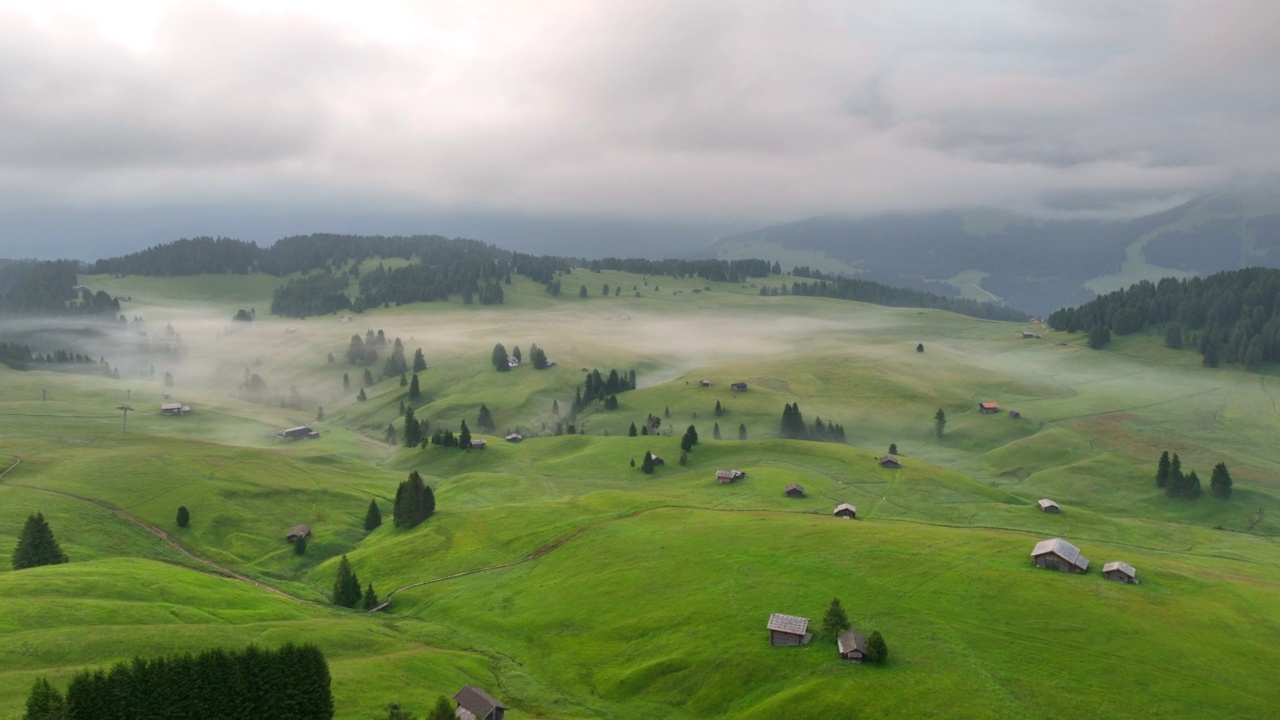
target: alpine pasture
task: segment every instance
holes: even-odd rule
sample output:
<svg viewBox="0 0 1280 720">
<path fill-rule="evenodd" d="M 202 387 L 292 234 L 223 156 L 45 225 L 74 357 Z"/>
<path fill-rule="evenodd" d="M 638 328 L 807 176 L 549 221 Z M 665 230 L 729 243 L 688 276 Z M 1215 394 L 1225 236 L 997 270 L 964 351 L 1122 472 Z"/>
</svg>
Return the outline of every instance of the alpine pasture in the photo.
<svg viewBox="0 0 1280 720">
<path fill-rule="evenodd" d="M 419 714 L 470 682 L 510 705 L 509 718 L 981 717 L 985 718 L 1167 717 L 1194 712 L 1241 718 L 1270 717 L 1280 697 L 1271 675 L 1280 664 L 1280 453 L 1272 441 L 1280 427 L 1276 374 L 1200 368 L 1197 354 L 1164 349 L 1155 336 L 1128 336 L 1097 352 L 1080 336 L 926 310 L 757 293 L 783 277 L 743 285 L 578 269 L 562 278 L 562 297 L 517 277 L 499 306 L 423 303 L 297 320 L 268 315 L 274 279 L 256 275 L 179 278 L 81 276 L 86 287 L 132 298 L 121 314 L 141 318 L 152 336 L 171 324 L 185 351 L 176 358 L 109 357 L 124 379 L 1 369 L 0 544 L 10 555 L 26 515 L 42 511 L 71 563 L 0 574 L 0 716 L 18 716 L 35 677 L 62 683 L 77 670 L 152 655 L 249 644 L 316 643 L 330 660 L 338 718 L 372 719 L 393 701 Z M 357 402 L 364 369 L 346 363 L 349 338 L 371 330 L 425 353 L 420 397 L 410 402 L 397 376 L 376 381 Z M 1236 482 L 1232 498 L 1169 499 L 1154 484 L 1160 451 L 1173 451 L 1206 482 L 1213 464 L 1226 461 Z M 833 596 L 841 599 L 855 630 L 883 632 L 891 657 L 879 667 L 843 663 L 818 623 Z M 402 400 L 434 431 L 469 424 L 488 449 L 407 448 L 384 442 L 388 423 L 400 432 Z M 640 388 L 620 394 L 616 411 L 592 406 L 560 437 L 584 369 L 636 371 Z M 396 484 L 417 469 L 434 489 L 438 512 L 415 529 L 396 529 L 389 520 Z M 327 600 L 343 554 L 389 605 L 377 614 L 338 609 Z M 1059 535 L 1078 545 L 1093 563 L 1084 576 L 1037 570 L 1027 555 L 1036 541 Z M 846 444 L 779 440 L 779 420 L 786 403 L 845 428 Z M 770 647 L 765 622 L 773 612 L 807 616 L 816 637 L 805 647 Z M 556 367 L 496 372 L 489 361 L 493 345 L 543 348 Z M 1101 565 L 1121 559 L 1138 568 L 1136 587 L 1104 581 Z M 250 372 L 267 383 L 271 402 L 243 402 L 234 391 Z M 305 555 L 295 554 L 283 534 L 300 522 L 314 530 Z M 280 441 L 272 432 L 305 423 L 321 433 L 316 440 Z M 194 407 L 189 417 L 160 415 L 163 392 Z M 486 437 L 474 428 L 481 403 L 492 411 L 498 432 Z M 379 503 L 385 523 L 367 534 L 362 519 L 371 498 Z M 681 465 L 680 437 L 691 424 L 701 439 Z M 904 467 L 886 470 L 876 461 L 893 442 Z M 629 437 L 651 414 L 662 420 L 656 435 Z M 666 460 L 652 475 L 638 469 L 646 450 Z M 746 479 L 717 485 L 716 469 L 742 469 Z M 842 501 L 858 506 L 856 522 L 831 517 Z M 1038 511 L 1042 496 L 1062 504 L 1060 516 Z M 191 509 L 190 527 L 174 523 L 179 505 Z M 1000 414 L 979 415 L 980 401 L 999 402 Z M 941 438 L 932 423 L 939 407 L 948 420 Z M 230 320 L 248 307 L 257 311 L 252 324 Z M 803 499 L 782 494 L 792 481 L 805 487 Z M 297 390 L 300 409 L 275 402 Z"/>
</svg>

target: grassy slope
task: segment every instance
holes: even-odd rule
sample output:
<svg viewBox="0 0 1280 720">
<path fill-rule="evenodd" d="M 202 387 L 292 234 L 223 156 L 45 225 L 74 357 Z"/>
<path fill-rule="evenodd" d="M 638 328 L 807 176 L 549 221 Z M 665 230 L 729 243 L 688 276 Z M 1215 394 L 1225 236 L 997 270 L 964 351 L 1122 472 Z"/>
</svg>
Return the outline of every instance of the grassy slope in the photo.
<svg viewBox="0 0 1280 720">
<path fill-rule="evenodd" d="M 24 457 L 0 487 L 0 542 L 11 542 L 28 511 L 43 510 L 74 563 L 0 576 L 13 619 L 0 633 L 0 707 L 17 708 L 36 673 L 63 678 L 76 667 L 177 648 L 314 638 L 331 655 L 340 717 L 368 717 L 392 699 L 418 710 L 464 681 L 487 686 L 523 715 L 564 718 L 757 717 L 828 712 L 851 704 L 887 716 L 1027 717 L 1166 716 L 1209 705 L 1237 717 L 1265 717 L 1276 697 L 1263 669 L 1280 663 L 1274 519 L 1255 537 L 1238 533 L 1255 507 L 1275 507 L 1277 456 L 1267 441 L 1278 427 L 1268 376 L 1199 369 L 1193 359 L 1140 338 L 1124 338 L 1108 353 L 1089 352 L 1072 336 L 1020 341 L 1017 327 L 929 312 L 796 298 L 757 298 L 754 287 L 577 271 L 559 299 L 518 280 L 506 306 L 419 305 L 375 311 L 344 325 L 333 318 L 264 321 L 226 335 L 225 311 L 266 305 L 255 275 L 233 293 L 209 278 L 179 286 L 165 280 L 88 278 L 88 285 L 121 283 L 151 327 L 171 320 L 192 351 L 174 366 L 178 395 L 198 409 L 191 417 L 167 418 L 141 408 L 122 435 L 114 408 L 124 387 L 158 402 L 159 384 L 0 371 L 7 390 L 0 422 L 7 452 Z M 538 434 L 554 399 L 567 409 L 582 366 L 639 370 L 642 388 L 620 396 L 621 409 L 587 417 L 589 436 L 541 437 L 473 452 L 389 449 L 377 441 L 404 395 L 394 378 L 377 384 L 364 404 L 340 390 L 346 340 L 369 326 L 428 356 L 419 416 L 455 429 L 485 401 L 500 425 Z M 551 553 L 510 567 L 403 591 L 386 614 L 371 619 L 289 600 L 191 569 L 192 561 L 96 506 L 33 488 L 95 497 L 168 530 L 191 549 L 308 600 L 322 601 L 341 552 L 380 590 L 521 558 L 563 540 Z M 775 610 L 818 618 L 834 595 L 841 596 L 856 627 L 882 629 L 894 655 L 888 669 L 852 668 L 835 661 L 827 638 L 801 649 L 770 649 L 762 623 Z M 230 399 L 237 373 L 218 373 L 218 359 L 249 364 L 266 379 L 327 407 L 320 440 L 277 446 L 266 434 L 315 415 Z M 1097 565 L 1118 557 L 1138 566 L 1145 584 L 1134 588 L 1033 570 L 1025 557 L 1034 540 L 1057 534 L 1073 539 Z M 1149 478 L 1162 448 L 1174 450 L 1206 480 L 1213 461 L 1228 460 L 1240 490 L 1232 501 L 1175 502 L 1158 496 Z M 384 526 L 365 538 L 360 524 L 370 496 L 379 498 L 386 516 L 395 484 L 409 468 L 423 470 L 438 492 L 439 515 L 412 532 Z M 844 425 L 853 446 L 776 441 L 777 418 L 785 401 Z M 486 363 L 497 342 L 545 347 L 560 367 L 497 374 Z M 628 423 L 670 410 L 671 436 L 625 438 Z M 294 556 L 279 536 L 295 522 L 311 522 L 317 536 L 306 557 Z M 165 298 L 204 287 L 218 304 L 213 314 Z M 980 398 L 1022 410 L 1022 421 L 972 412 Z M 678 435 L 693 422 L 704 440 L 679 466 Z M 651 477 L 629 468 L 648 448 L 670 461 Z M 52 612 L 11 600 L 40 593 L 74 600 Z M 708 479 L 719 466 L 748 470 L 747 481 L 722 487 Z M 873 461 L 893 441 L 906 467 L 889 472 Z M 838 522 L 827 515 L 842 500 L 856 504 L 863 522 Z M 1231 690 L 1180 661 L 1188 646 Z M 1030 503 L 1048 494 L 1065 506 L 1061 517 L 1039 514 Z M 941 442 L 929 432 L 938 406 L 951 419 Z M 192 508 L 190 530 L 171 527 L 178 503 Z M 787 482 L 805 485 L 804 500 L 781 496 Z M 604 282 L 625 287 L 623 297 L 599 297 Z M 741 378 L 752 390 L 732 395 L 726 385 Z M 719 421 L 725 441 L 712 441 L 711 423 Z"/>
</svg>

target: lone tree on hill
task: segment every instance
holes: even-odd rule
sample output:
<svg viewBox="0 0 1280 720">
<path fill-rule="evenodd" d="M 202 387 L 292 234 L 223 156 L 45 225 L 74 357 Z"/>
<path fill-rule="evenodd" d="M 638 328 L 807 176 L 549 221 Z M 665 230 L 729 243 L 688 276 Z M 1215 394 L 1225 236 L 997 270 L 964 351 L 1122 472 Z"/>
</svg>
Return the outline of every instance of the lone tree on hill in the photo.
<svg viewBox="0 0 1280 720">
<path fill-rule="evenodd" d="M 1232 488 L 1233 482 L 1227 467 L 1224 462 L 1219 462 L 1214 467 L 1211 478 L 1211 490 L 1214 496 L 1225 499 L 1229 499 L 1232 493 Z"/>
<path fill-rule="evenodd" d="M 348 608 L 354 608 L 361 599 L 362 595 L 357 575 L 353 570 L 346 555 L 342 555 L 333 588 L 332 600 L 333 604 Z"/>
<path fill-rule="evenodd" d="M 393 511 L 394 525 L 398 527 L 411 528 L 419 524 L 432 514 L 435 509 L 435 502 L 433 492 L 424 482 L 416 470 L 411 472 L 407 480 L 400 483 L 397 489 Z"/>
<path fill-rule="evenodd" d="M 917 353 L 923 353 L 924 351 L 924 347 L 922 343 L 918 343 L 916 350 Z"/>
<path fill-rule="evenodd" d="M 747 440 L 747 430 L 744 423 L 740 423 L 738 434 L 738 439 L 743 441 Z"/>
<path fill-rule="evenodd" d="M 717 400 L 714 410 L 714 415 L 717 417 L 723 416 L 724 412 L 721 402 Z"/>
<path fill-rule="evenodd" d="M 580 288 L 579 297 L 582 298 L 586 298 L 588 295 L 588 291 L 584 283 Z"/>
<path fill-rule="evenodd" d="M 477 421 L 477 427 L 480 432 L 488 434 L 494 434 L 496 427 L 490 411 L 485 404 L 482 404 L 479 411 Z"/>
<path fill-rule="evenodd" d="M 688 452 L 698 441 L 698 435 L 694 425 L 690 425 L 682 437 L 680 446 L 683 451 Z"/>
<path fill-rule="evenodd" d="M 898 453 L 896 443 L 890 443 L 888 450 L 888 454 L 893 455 L 897 455 Z"/>
<path fill-rule="evenodd" d="M 887 661 L 889 654 L 887 646 L 880 632 L 874 631 L 867 637 L 867 661 L 873 664 L 883 664 Z"/>
<path fill-rule="evenodd" d="M 177 510 L 176 519 L 176 523 L 178 527 L 184 528 L 188 527 L 190 520 L 190 514 L 188 508 L 185 506 L 180 506 Z"/>
<path fill-rule="evenodd" d="M 653 473 L 655 467 L 652 454 L 646 450 L 644 458 L 641 467 L 642 472 L 649 474 Z"/>
<path fill-rule="evenodd" d="M 410 400 L 418 399 L 421 395 L 419 377 L 416 372 L 412 376 L 409 385 L 408 396 Z"/>
<path fill-rule="evenodd" d="M 367 510 L 364 522 L 364 527 L 366 531 L 371 531 L 382 525 L 382 516 L 375 499 L 371 499 L 369 506 Z"/>
<path fill-rule="evenodd" d="M 497 372 L 508 372 L 510 368 L 507 351 L 500 342 L 494 346 L 491 356 L 491 362 Z"/>
<path fill-rule="evenodd" d="M 62 720 L 65 716 L 66 709 L 64 696 L 45 678 L 37 678 L 29 695 L 23 720 Z"/>
<path fill-rule="evenodd" d="M 940 407 L 935 414 L 934 419 L 934 430 L 936 437 L 940 439 L 943 435 L 947 421 L 945 413 Z"/>
<path fill-rule="evenodd" d="M 362 608 L 367 611 L 371 610 L 378 605 L 379 599 L 371 583 L 369 583 L 362 597 Z"/>
<path fill-rule="evenodd" d="M 361 402 L 366 401 L 367 399 L 367 395 L 365 392 L 364 388 L 361 388 L 358 393 L 356 399 Z"/>
<path fill-rule="evenodd" d="M 49 526 L 41 513 L 38 512 L 28 517 L 20 534 L 17 546 L 14 552 L 12 561 L 13 569 L 18 570 L 47 565 L 68 563 L 69 559 L 59 546 Z"/>
<path fill-rule="evenodd" d="M 850 627 L 850 623 L 839 599 L 833 598 L 824 616 L 822 623 L 822 630 L 826 634 L 835 638 Z"/>
<path fill-rule="evenodd" d="M 1170 477 L 1171 465 L 1170 455 L 1167 450 L 1162 452 L 1158 462 L 1158 467 L 1155 479 L 1158 488 L 1165 488 Z"/>
<path fill-rule="evenodd" d="M 718 440 L 722 440 L 721 432 L 719 427 L 718 422 L 713 425 L 713 439 Z"/>
<path fill-rule="evenodd" d="M 464 419 L 461 423 L 461 428 L 458 437 L 458 446 L 463 449 L 469 449 L 471 446 L 471 433 Z"/>
<path fill-rule="evenodd" d="M 397 434 L 393 424 L 389 423 L 384 434 L 384 441 L 389 445 L 393 446 L 397 444 Z"/>
<path fill-rule="evenodd" d="M 637 428 L 633 421 L 630 425 L 628 433 L 629 437 L 635 437 L 638 435 Z"/>
</svg>

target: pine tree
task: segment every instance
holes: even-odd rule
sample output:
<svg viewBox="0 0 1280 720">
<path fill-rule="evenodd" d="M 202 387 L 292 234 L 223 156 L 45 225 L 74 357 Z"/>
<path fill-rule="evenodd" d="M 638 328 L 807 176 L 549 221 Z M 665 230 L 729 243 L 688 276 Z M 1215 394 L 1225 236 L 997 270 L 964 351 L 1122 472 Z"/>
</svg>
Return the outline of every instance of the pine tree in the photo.
<svg viewBox="0 0 1280 720">
<path fill-rule="evenodd" d="M 319 406 L 316 417 L 316 421 L 323 421 L 325 416 L 323 406 Z"/>
<path fill-rule="evenodd" d="M 371 371 L 369 368 L 365 368 L 363 375 L 363 385 L 366 387 L 370 387 L 374 385 L 375 381 Z"/>
<path fill-rule="evenodd" d="M 354 608 L 360 600 L 362 595 L 357 575 L 353 570 L 345 553 L 341 558 L 333 588 L 332 600 L 333 604 L 348 608 Z"/>
<path fill-rule="evenodd" d="M 364 610 L 369 611 L 378 605 L 379 599 L 371 583 L 369 583 L 362 597 L 361 605 Z"/>
<path fill-rule="evenodd" d="M 490 411 L 485 404 L 482 404 L 479 411 L 477 421 L 477 427 L 480 432 L 488 434 L 493 434 L 496 428 L 495 424 Z"/>
<path fill-rule="evenodd" d="M 18 570 L 47 565 L 68 563 L 68 557 L 61 549 L 43 515 L 38 512 L 28 517 L 20 534 L 12 559 L 13 570 Z"/>
<path fill-rule="evenodd" d="M 641 467 L 642 472 L 649 474 L 653 473 L 655 467 L 652 454 L 648 451 L 646 451 Z"/>
<path fill-rule="evenodd" d="M 551 411 L 553 415 L 558 416 L 560 413 L 560 409 L 558 404 L 558 400 L 553 400 L 553 405 Z"/>
<path fill-rule="evenodd" d="M 690 425 L 682 437 L 680 446 L 683 451 L 688 452 L 698 441 L 698 436 L 695 426 Z"/>
<path fill-rule="evenodd" d="M 874 664 L 883 664 L 887 661 L 889 654 L 887 646 L 880 632 L 874 631 L 867 637 L 867 660 Z"/>
<path fill-rule="evenodd" d="M 427 366 L 422 349 L 418 348 L 415 352 L 412 364 L 412 371 L 415 373 L 424 372 Z"/>
<path fill-rule="evenodd" d="M 1185 485 L 1185 478 L 1181 469 L 1180 459 L 1177 453 L 1173 453 L 1171 460 L 1169 474 L 1166 486 L 1166 494 L 1170 497 L 1178 497 L 1182 496 Z"/>
<path fill-rule="evenodd" d="M 1158 488 L 1166 488 L 1170 475 L 1171 464 L 1169 451 L 1165 450 L 1161 455 L 1158 462 L 1158 468 L 1155 480 Z"/>
<path fill-rule="evenodd" d="M 494 346 L 491 356 L 491 362 L 497 372 L 508 372 L 510 368 L 507 351 L 500 342 Z"/>
<path fill-rule="evenodd" d="M 455 711 L 453 706 L 445 696 L 439 696 L 435 704 L 430 712 L 423 720 L 455 720 Z"/>
<path fill-rule="evenodd" d="M 379 527 L 382 522 L 382 518 L 380 510 L 375 499 L 371 499 L 364 522 L 364 527 L 366 531 L 371 531 Z"/>
<path fill-rule="evenodd" d="M 721 436 L 721 432 L 719 427 L 718 422 L 713 425 L 713 439 L 718 440 L 722 439 Z"/>
<path fill-rule="evenodd" d="M 350 379 L 348 373 L 343 373 L 343 387 L 344 391 L 349 391 L 350 385 Z"/>
<path fill-rule="evenodd" d="M 397 489 L 393 510 L 394 523 L 396 527 L 410 528 L 419 524 L 432 514 L 435 508 L 434 496 L 430 488 L 426 485 L 417 471 L 412 471 L 406 481 L 401 482 Z"/>
<path fill-rule="evenodd" d="M 833 598 L 824 616 L 822 623 L 822 629 L 825 634 L 831 637 L 837 637 L 845 630 L 849 629 L 850 623 L 839 599 Z"/>
<path fill-rule="evenodd" d="M 176 519 L 176 523 L 178 527 L 184 528 L 188 527 L 190 520 L 190 514 L 188 508 L 181 506 L 177 510 Z"/>
<path fill-rule="evenodd" d="M 747 440 L 747 430 L 744 423 L 740 423 L 738 434 L 738 439 L 743 441 Z"/>
<path fill-rule="evenodd" d="M 1096 324 L 1090 331 L 1087 343 L 1090 348 L 1095 349 L 1101 349 L 1111 342 L 1111 334 L 1109 328 L 1100 324 Z"/>
<path fill-rule="evenodd" d="M 392 423 L 389 423 L 384 434 L 384 441 L 389 445 L 395 446 L 398 442 L 396 429 Z"/>
<path fill-rule="evenodd" d="M 401 372 L 399 378 L 399 386 L 404 387 L 408 385 L 408 381 L 406 377 L 405 373 Z"/>
<path fill-rule="evenodd" d="M 469 449 L 471 446 L 471 433 L 464 419 L 461 423 L 461 429 L 458 436 L 458 446 L 463 449 Z"/>
<path fill-rule="evenodd" d="M 918 343 L 916 350 L 917 353 L 923 353 L 924 351 L 924 347 L 922 343 Z"/>
<path fill-rule="evenodd" d="M 410 448 L 418 446 L 422 439 L 423 431 L 412 407 L 406 407 L 404 414 L 404 446 Z"/>
<path fill-rule="evenodd" d="M 584 283 L 580 288 L 579 297 L 582 298 L 586 298 L 588 295 L 588 291 Z"/>
<path fill-rule="evenodd" d="M 22 720 L 63 720 L 66 712 L 66 704 L 62 695 L 47 679 L 37 677 L 27 701 L 26 710 Z"/>
<path fill-rule="evenodd" d="M 638 435 L 637 428 L 633 421 L 630 425 L 628 433 L 629 437 L 635 437 Z"/>
<path fill-rule="evenodd" d="M 940 407 L 935 414 L 934 419 L 934 428 L 935 436 L 940 439 L 943 435 L 947 421 L 945 413 Z"/>
<path fill-rule="evenodd" d="M 888 450 L 888 454 L 893 455 L 897 455 L 898 453 L 896 443 L 890 443 Z"/>
<path fill-rule="evenodd" d="M 1196 472 L 1191 470 L 1186 476 L 1183 481 L 1182 488 L 1182 496 L 1187 499 L 1196 499 L 1201 495 L 1202 491 L 1201 483 Z"/>
<path fill-rule="evenodd" d="M 1165 343 L 1168 348 L 1175 349 L 1181 349 L 1183 346 L 1183 336 L 1181 327 L 1177 322 L 1172 322 L 1167 326 L 1165 336 Z"/>
<path fill-rule="evenodd" d="M 1214 467 L 1211 478 L 1211 491 L 1214 496 L 1225 499 L 1229 499 L 1232 493 L 1233 482 L 1227 467 L 1224 462 L 1219 462 Z"/>
<path fill-rule="evenodd" d="M 688 461 L 688 452 L 682 450 L 679 460 L 679 465 L 683 466 L 687 465 Z"/>
<path fill-rule="evenodd" d="M 367 396 L 364 388 L 361 388 L 358 393 L 356 398 L 356 400 L 362 402 L 367 400 Z"/>
<path fill-rule="evenodd" d="M 713 414 L 717 417 L 723 416 L 724 412 L 721 403 L 717 399 Z"/>
</svg>

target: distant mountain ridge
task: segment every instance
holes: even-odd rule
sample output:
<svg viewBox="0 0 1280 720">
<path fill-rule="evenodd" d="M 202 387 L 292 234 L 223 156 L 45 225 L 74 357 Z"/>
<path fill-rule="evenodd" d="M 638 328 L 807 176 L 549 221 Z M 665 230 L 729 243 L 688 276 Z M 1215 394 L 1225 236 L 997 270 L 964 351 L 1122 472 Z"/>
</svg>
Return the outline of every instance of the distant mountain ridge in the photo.
<svg viewBox="0 0 1280 720">
<path fill-rule="evenodd" d="M 1280 267 L 1280 193 L 1255 191 L 1222 193 L 1200 197 L 1166 211 L 1130 220 L 1052 220 L 990 210 L 946 211 L 917 214 L 886 214 L 860 218 L 826 215 L 723 237 L 708 249 L 712 256 L 726 258 L 743 254 L 798 265 L 812 265 L 823 270 L 953 296 L 995 295 L 1011 306 L 1043 314 L 1062 307 L 1084 303 L 1103 293 L 1143 280 L 1200 275 L 1252 266 Z"/>
</svg>

